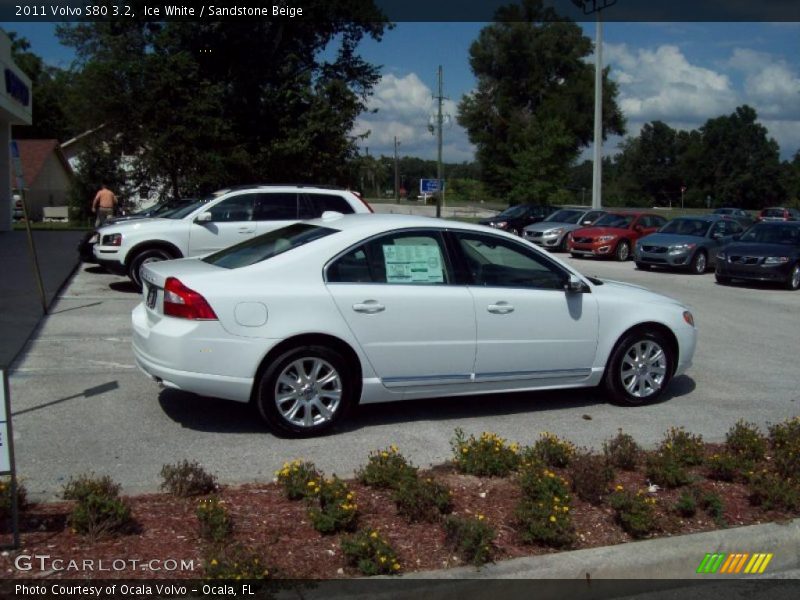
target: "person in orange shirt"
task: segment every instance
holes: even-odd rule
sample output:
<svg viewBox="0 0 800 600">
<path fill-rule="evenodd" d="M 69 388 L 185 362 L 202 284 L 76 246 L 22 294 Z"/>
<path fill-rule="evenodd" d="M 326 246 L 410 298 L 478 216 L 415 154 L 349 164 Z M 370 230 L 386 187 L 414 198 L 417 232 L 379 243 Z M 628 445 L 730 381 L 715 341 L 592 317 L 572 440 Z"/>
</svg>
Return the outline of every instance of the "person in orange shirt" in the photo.
<svg viewBox="0 0 800 600">
<path fill-rule="evenodd" d="M 95 227 L 98 228 L 102 226 L 108 217 L 113 215 L 118 202 L 116 195 L 109 189 L 106 184 L 102 184 L 93 201 L 92 208 L 92 212 L 96 214 L 96 218 Z"/>
</svg>

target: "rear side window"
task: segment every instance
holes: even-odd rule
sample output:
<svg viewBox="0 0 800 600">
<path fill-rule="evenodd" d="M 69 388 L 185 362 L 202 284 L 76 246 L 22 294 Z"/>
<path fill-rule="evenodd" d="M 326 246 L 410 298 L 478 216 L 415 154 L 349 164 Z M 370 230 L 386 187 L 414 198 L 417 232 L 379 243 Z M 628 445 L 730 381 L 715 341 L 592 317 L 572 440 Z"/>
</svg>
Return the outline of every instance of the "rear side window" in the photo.
<svg viewBox="0 0 800 600">
<path fill-rule="evenodd" d="M 327 281 L 331 283 L 425 284 L 448 284 L 452 279 L 446 262 L 443 240 L 438 232 L 399 232 L 377 238 L 355 248 L 339 258 L 327 268 Z"/>
<path fill-rule="evenodd" d="M 337 230 L 303 223 L 296 223 L 291 225 L 277 229 L 214 253 L 202 259 L 206 263 L 225 268 L 232 269 L 248 266 L 268 259 L 293 249 L 337 232 Z"/>
<path fill-rule="evenodd" d="M 255 203 L 254 220 L 259 221 L 294 220 L 298 219 L 298 195 L 294 193 L 259 193 L 255 195 Z"/>
<path fill-rule="evenodd" d="M 327 211 L 335 211 L 344 214 L 351 214 L 355 212 L 353 208 L 347 200 L 341 196 L 334 194 L 312 193 L 307 194 L 309 208 L 310 212 L 307 217 L 305 214 L 302 218 L 317 218 Z"/>
</svg>

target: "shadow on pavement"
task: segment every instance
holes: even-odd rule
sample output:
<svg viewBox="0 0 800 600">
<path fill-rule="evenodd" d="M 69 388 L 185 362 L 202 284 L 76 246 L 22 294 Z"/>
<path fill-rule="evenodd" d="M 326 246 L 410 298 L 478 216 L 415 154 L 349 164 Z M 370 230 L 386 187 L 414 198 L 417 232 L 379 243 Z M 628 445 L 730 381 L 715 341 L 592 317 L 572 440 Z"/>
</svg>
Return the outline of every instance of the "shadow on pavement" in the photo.
<svg viewBox="0 0 800 600">
<path fill-rule="evenodd" d="M 336 431 L 341 433 L 356 431 L 365 427 L 392 424 L 412 423 L 416 421 L 458 420 L 463 418 L 490 417 L 545 411 L 593 407 L 607 402 L 603 393 L 596 389 L 530 392 L 519 392 L 460 397 L 402 401 L 359 406 L 346 421 Z M 225 400 L 200 396 L 187 392 L 171 389 L 163 389 L 159 395 L 159 402 L 167 417 L 189 429 L 206 432 L 231 433 L 247 433 L 270 432 L 253 406 Z M 683 374 L 672 381 L 667 392 L 656 405 L 690 393 L 695 389 L 695 380 Z"/>
<path fill-rule="evenodd" d="M 137 287 L 130 281 L 123 281 L 119 282 L 113 282 L 109 284 L 110 289 L 119 292 L 131 294 L 140 294 L 141 290 Z"/>
</svg>

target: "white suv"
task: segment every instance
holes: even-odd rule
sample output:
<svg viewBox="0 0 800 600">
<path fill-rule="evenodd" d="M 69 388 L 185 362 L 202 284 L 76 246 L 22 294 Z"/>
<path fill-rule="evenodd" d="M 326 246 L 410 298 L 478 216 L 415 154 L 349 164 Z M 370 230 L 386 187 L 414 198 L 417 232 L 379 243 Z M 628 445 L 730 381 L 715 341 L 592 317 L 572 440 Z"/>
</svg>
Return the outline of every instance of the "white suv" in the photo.
<svg viewBox="0 0 800 600">
<path fill-rule="evenodd" d="M 123 222 L 106 226 L 97 231 L 94 255 L 98 263 L 115 273 L 128 275 L 135 285 L 141 287 L 140 270 L 144 264 L 171 259 L 206 255 L 295 221 L 320 217 L 326 210 L 345 214 L 373 212 L 371 207 L 352 191 L 319 187 L 276 185 L 259 185 L 224 189 L 160 217 Z"/>
</svg>

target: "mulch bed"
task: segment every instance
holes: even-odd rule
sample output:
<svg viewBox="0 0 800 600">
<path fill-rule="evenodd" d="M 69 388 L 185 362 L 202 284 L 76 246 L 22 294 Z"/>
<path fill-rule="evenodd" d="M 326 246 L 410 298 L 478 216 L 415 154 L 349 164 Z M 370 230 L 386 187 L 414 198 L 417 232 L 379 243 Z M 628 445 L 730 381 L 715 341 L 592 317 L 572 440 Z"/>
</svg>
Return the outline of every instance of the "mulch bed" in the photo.
<svg viewBox="0 0 800 600">
<path fill-rule="evenodd" d="M 0 555 L 2 578 L 197 578 L 203 576 L 202 564 L 209 558 L 210 546 L 200 537 L 195 512 L 198 498 L 178 498 L 165 493 L 128 497 L 136 524 L 133 533 L 94 541 L 73 532 L 65 524 L 72 503 L 32 504 L 21 515 L 21 549 Z M 276 483 L 221 488 L 219 494 L 235 523 L 231 541 L 257 550 L 276 576 L 291 578 L 335 578 L 359 576 L 358 571 L 347 565 L 339 544 L 343 534 L 323 535 L 312 529 L 304 501 L 289 501 Z M 396 551 L 404 572 L 446 568 L 465 564 L 447 544 L 441 524 L 411 523 L 397 513 L 390 491 L 368 488 L 355 481 L 347 482 L 356 495 L 359 512 L 359 526 L 377 529 Z M 556 552 L 550 547 L 523 543 L 514 524 L 514 511 L 521 493 L 513 478 L 482 478 L 458 473 L 453 466 L 446 465 L 421 473 L 449 486 L 453 492 L 454 514 L 465 516 L 482 514 L 496 530 L 493 557 L 497 560 Z M 707 480 L 703 466 L 691 469 L 697 488 L 718 493 L 724 503 L 724 525 L 732 527 L 793 518 L 792 514 L 764 510 L 749 503 L 747 485 Z M 614 512 L 608 505 L 592 506 L 573 495 L 571 513 L 578 537 L 572 550 L 627 543 L 633 539 L 615 522 Z M 680 535 L 716 529 L 721 527 L 701 509 L 693 518 L 680 517 L 672 508 L 685 487 L 672 490 L 662 489 L 655 492 L 660 530 L 651 537 Z M 14 559 L 18 555 L 48 555 L 53 559 L 94 561 L 94 570 L 72 569 L 40 571 L 37 563 L 30 571 L 15 570 Z M 155 559 L 194 560 L 194 570 L 176 571 L 127 570 L 98 570 L 99 563 L 108 567 L 119 559 L 145 561 Z M 636 472 L 617 471 L 617 483 L 628 489 L 647 488 L 642 466 Z M 0 541 L 8 541 L 10 536 L 2 535 Z M 566 477 L 566 470 L 555 470 Z"/>
</svg>

